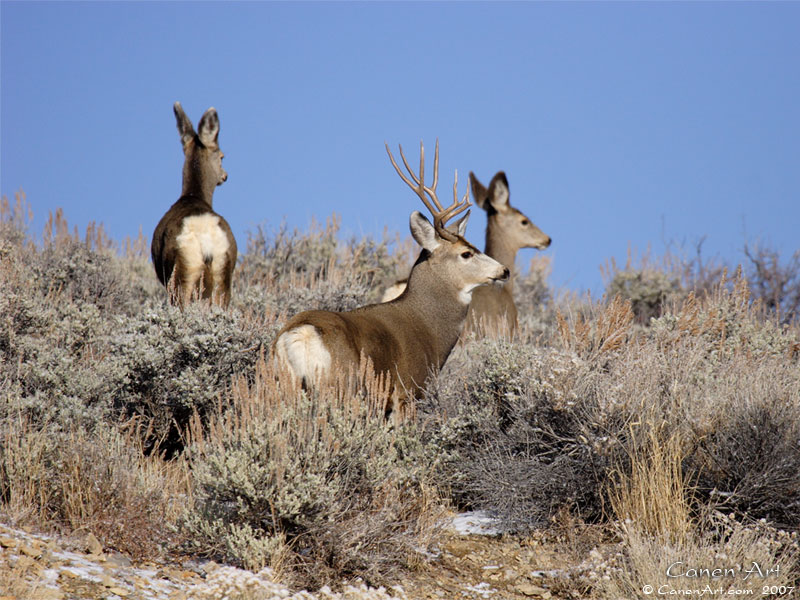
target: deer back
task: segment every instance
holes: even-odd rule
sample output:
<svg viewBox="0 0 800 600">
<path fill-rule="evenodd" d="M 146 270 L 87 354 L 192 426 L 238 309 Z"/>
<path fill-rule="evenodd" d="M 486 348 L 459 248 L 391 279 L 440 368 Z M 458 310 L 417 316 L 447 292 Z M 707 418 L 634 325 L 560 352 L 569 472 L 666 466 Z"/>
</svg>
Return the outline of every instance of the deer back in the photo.
<svg viewBox="0 0 800 600">
<path fill-rule="evenodd" d="M 213 195 L 215 188 L 227 180 L 227 174 L 222 166 L 223 154 L 218 144 L 219 119 L 215 108 L 208 109 L 199 122 L 197 133 L 179 103 L 175 102 L 174 111 L 185 157 L 182 178 L 182 195 L 160 220 L 154 232 L 151 252 L 158 280 L 170 290 L 169 299 L 183 308 L 195 294 L 224 306 L 230 302 L 232 279 L 238 252 L 235 238 L 227 221 L 213 210 Z"/>
</svg>

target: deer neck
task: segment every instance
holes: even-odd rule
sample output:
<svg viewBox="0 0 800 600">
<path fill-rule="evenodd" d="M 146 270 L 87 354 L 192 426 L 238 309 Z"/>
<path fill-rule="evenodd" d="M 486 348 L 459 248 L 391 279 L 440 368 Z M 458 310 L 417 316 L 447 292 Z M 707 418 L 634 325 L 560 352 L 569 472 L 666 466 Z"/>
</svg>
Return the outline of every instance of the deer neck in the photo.
<svg viewBox="0 0 800 600">
<path fill-rule="evenodd" d="M 213 175 L 203 168 L 203 163 L 194 151 L 186 159 L 183 171 L 182 196 L 191 196 L 200 199 L 212 207 L 213 197 L 213 193 L 217 184 Z"/>
<path fill-rule="evenodd" d="M 490 216 L 488 222 L 486 237 L 485 254 L 493 258 L 504 266 L 509 269 L 511 275 L 505 284 L 503 289 L 511 293 L 515 272 L 515 266 L 516 254 L 520 248 L 507 240 L 497 226 L 494 218 Z"/>
<path fill-rule="evenodd" d="M 469 303 L 464 304 L 461 294 L 434 272 L 429 263 L 425 261 L 417 264 L 410 274 L 406 293 L 402 299 L 402 304 L 413 312 L 414 320 L 433 334 L 433 343 L 437 356 L 437 367 L 441 367 L 460 336 L 467 316 Z"/>
</svg>

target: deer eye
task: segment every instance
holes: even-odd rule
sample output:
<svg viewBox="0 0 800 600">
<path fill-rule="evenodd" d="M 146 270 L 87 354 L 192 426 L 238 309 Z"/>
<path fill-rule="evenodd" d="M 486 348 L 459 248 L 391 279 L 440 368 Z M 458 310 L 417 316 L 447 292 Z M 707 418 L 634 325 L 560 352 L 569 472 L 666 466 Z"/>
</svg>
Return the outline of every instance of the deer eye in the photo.
<svg viewBox="0 0 800 600">
<path fill-rule="evenodd" d="M 461 253 L 461 257 L 464 259 L 468 259 L 472 257 L 473 256 L 473 252 L 469 251 L 465 251 Z"/>
<path fill-rule="evenodd" d="M 523 226 L 527 226 L 529 223 L 530 222 L 526 219 L 522 219 L 521 224 Z"/>
</svg>

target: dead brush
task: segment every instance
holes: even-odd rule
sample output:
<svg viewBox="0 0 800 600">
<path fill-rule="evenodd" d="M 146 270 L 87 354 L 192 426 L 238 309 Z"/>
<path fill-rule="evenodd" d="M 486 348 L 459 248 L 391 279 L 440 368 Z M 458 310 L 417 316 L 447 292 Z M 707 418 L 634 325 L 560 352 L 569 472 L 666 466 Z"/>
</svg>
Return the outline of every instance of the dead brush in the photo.
<svg viewBox="0 0 800 600">
<path fill-rule="evenodd" d="M 757 243 L 753 249 L 746 243 L 743 251 L 749 262 L 747 270 L 751 288 L 755 296 L 762 300 L 767 309 L 774 312 L 782 322 L 789 323 L 800 318 L 800 250 L 795 251 L 783 265 L 779 251 Z"/>
<path fill-rule="evenodd" d="M 682 538 L 672 539 L 654 535 L 634 522 L 623 523 L 620 527 L 621 542 L 592 565 L 594 572 L 605 572 L 605 576 L 595 578 L 591 596 L 611 600 L 642 597 L 642 590 L 647 588 L 665 595 L 686 591 L 715 590 L 707 593 L 744 596 L 768 595 L 790 597 L 797 585 L 800 566 L 800 546 L 797 535 L 778 530 L 762 522 L 742 522 L 718 512 L 709 512 L 698 517 Z"/>
<path fill-rule="evenodd" d="M 11 237 L 11 232 L 15 233 L 13 242 L 22 243 L 29 226 L 33 219 L 33 211 L 24 191 L 21 189 L 14 193 L 15 200 L 13 206 L 6 195 L 0 196 L 0 225 L 2 228 L 3 237 Z"/>
<path fill-rule="evenodd" d="M 178 463 L 165 463 L 157 457 L 148 457 L 138 442 L 139 436 L 133 423 L 119 430 L 101 429 L 91 432 L 76 428 L 65 432 L 48 425 L 35 425 L 22 413 L 15 419 L 6 419 L 0 425 L 0 491 L 4 511 L 14 522 L 48 531 L 91 532 L 105 545 L 139 558 L 157 558 L 175 541 L 170 524 L 175 524 L 187 492 L 185 476 Z"/>
<path fill-rule="evenodd" d="M 46 598 L 48 591 L 41 579 L 37 563 L 27 557 L 20 557 L 14 562 L 0 559 L 0 593 L 4 594 L 3 598 Z M 0 550 L 0 556 L 2 556 L 2 550 Z"/>
<path fill-rule="evenodd" d="M 690 507 L 693 494 L 693 487 L 684 477 L 682 465 L 687 453 L 686 446 L 676 434 L 666 436 L 655 427 L 639 428 L 637 424 L 629 424 L 631 442 L 626 465 L 617 467 L 611 472 L 607 489 L 607 493 L 614 516 L 623 523 L 635 523 L 640 530 L 658 538 L 674 542 L 683 538 L 692 524 Z"/>
<path fill-rule="evenodd" d="M 592 314 L 588 316 L 578 315 L 574 317 L 567 318 L 560 311 L 556 311 L 556 316 L 560 338 L 565 349 L 572 351 L 587 360 L 593 361 L 604 355 L 620 349 L 631 337 L 634 316 L 630 300 L 625 300 L 619 295 L 600 309 L 592 303 L 590 310 Z"/>
</svg>

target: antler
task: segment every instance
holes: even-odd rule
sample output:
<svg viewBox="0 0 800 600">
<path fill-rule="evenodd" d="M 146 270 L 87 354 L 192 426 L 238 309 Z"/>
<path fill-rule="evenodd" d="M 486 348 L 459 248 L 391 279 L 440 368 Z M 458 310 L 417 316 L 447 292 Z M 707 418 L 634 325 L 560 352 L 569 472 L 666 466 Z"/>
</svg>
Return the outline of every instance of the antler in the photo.
<svg viewBox="0 0 800 600">
<path fill-rule="evenodd" d="M 471 206 L 469 198 L 469 185 L 462 201 L 458 200 L 457 186 L 458 182 L 456 171 L 453 189 L 453 202 L 448 208 L 443 208 L 436 195 L 436 189 L 438 181 L 439 146 L 437 137 L 435 149 L 433 185 L 429 187 L 424 185 L 424 147 L 421 140 L 420 145 L 420 159 L 419 178 L 414 173 L 405 158 L 401 144 L 399 145 L 400 155 L 405 166 L 413 181 L 407 178 L 397 164 L 388 146 L 385 142 L 386 149 L 392 164 L 400 177 L 410 188 L 414 190 L 431 213 L 434 219 L 434 228 L 439 236 L 452 242 L 457 240 L 457 236 L 446 229 L 446 222 Z M 431 203 L 425 195 L 429 196 L 435 207 Z"/>
</svg>

